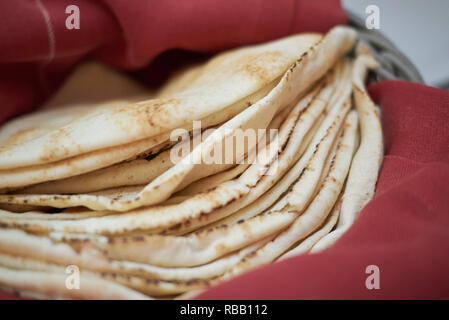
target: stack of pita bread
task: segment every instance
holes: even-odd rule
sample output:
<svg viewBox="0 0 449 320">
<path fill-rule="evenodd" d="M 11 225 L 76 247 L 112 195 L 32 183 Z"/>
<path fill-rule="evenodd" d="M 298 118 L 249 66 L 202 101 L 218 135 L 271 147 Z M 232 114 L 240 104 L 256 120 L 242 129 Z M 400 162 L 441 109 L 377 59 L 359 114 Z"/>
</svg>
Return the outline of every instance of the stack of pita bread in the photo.
<svg viewBox="0 0 449 320">
<path fill-rule="evenodd" d="M 46 298 L 126 299 L 187 298 L 208 287 L 257 266 L 302 253 L 319 251 L 329 247 L 352 225 L 361 209 L 373 196 L 383 153 L 382 135 L 378 110 L 366 93 L 364 84 L 367 71 L 378 66 L 363 44 L 355 48 L 356 34 L 351 28 L 338 26 L 324 34 L 300 34 L 263 44 L 240 48 L 219 54 L 206 62 L 191 66 L 174 75 L 160 90 L 153 92 L 123 75 L 95 63 L 80 66 L 53 97 L 38 112 L 15 119 L 4 125 L 0 131 L 0 288 L 29 297 Z M 205 159 L 223 146 L 223 141 L 240 130 L 263 130 L 265 138 L 247 142 L 246 148 L 231 147 L 234 160 L 210 163 L 191 159 Z M 181 129 L 187 133 L 184 145 L 195 146 L 176 162 L 172 161 L 173 149 L 180 144 L 171 140 L 172 131 Z M 80 271 L 79 290 L 66 287 L 67 266 L 76 266 Z M 263 146 L 264 156 L 253 162 L 245 161 L 256 147 Z M 195 145 L 195 141 L 207 128 L 212 132 Z M 201 121 L 202 133 L 193 131 L 195 121 Z"/>
</svg>

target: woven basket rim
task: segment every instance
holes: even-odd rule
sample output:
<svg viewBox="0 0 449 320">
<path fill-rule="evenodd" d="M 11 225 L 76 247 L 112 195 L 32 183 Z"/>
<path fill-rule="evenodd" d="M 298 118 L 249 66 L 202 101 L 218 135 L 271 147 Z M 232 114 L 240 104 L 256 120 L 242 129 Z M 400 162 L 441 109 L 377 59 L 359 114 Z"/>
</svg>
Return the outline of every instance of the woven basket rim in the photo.
<svg viewBox="0 0 449 320">
<path fill-rule="evenodd" d="M 420 83 L 425 83 L 420 73 L 414 64 L 410 60 L 391 40 L 378 30 L 374 29 L 367 29 L 365 26 L 365 22 L 356 14 L 349 10 L 345 9 L 349 20 L 347 24 L 357 30 L 359 40 L 365 43 L 373 56 L 379 61 L 380 66 L 375 72 L 377 82 L 385 79 L 404 80 Z"/>
</svg>

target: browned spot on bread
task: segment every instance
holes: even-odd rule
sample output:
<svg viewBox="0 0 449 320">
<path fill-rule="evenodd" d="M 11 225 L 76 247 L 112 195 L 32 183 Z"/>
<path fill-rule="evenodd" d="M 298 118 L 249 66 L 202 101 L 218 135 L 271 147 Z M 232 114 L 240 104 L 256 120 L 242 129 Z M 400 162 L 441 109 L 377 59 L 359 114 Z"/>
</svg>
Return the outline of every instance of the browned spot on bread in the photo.
<svg viewBox="0 0 449 320">
<path fill-rule="evenodd" d="M 219 256 L 226 254 L 228 252 L 228 248 L 225 244 L 221 243 L 222 244 L 219 244 L 215 246 L 215 250 Z"/>
<path fill-rule="evenodd" d="M 39 157 L 39 160 L 45 162 L 49 162 L 58 157 L 64 157 L 68 156 L 70 151 L 62 145 L 61 140 L 66 139 L 70 137 L 70 129 L 62 127 L 58 129 L 54 132 L 49 135 L 49 143 L 45 144 L 44 145 L 43 155 Z M 77 141 L 73 141 L 73 145 L 77 145 Z"/>
<path fill-rule="evenodd" d="M 270 52 L 265 52 L 257 54 L 247 54 L 240 57 L 235 60 L 235 65 L 240 67 L 237 72 L 242 72 L 248 75 L 252 79 L 256 79 L 260 84 L 265 84 L 273 80 L 270 72 L 267 66 L 271 66 L 274 64 L 278 64 L 285 59 L 280 51 L 272 51 Z"/>
<path fill-rule="evenodd" d="M 39 129 L 35 128 L 28 128 L 30 129 L 25 129 L 17 132 L 11 136 L 9 138 L 2 146 L 0 150 L 5 149 L 10 147 L 21 143 L 27 140 L 26 138 L 31 135 Z"/>
</svg>

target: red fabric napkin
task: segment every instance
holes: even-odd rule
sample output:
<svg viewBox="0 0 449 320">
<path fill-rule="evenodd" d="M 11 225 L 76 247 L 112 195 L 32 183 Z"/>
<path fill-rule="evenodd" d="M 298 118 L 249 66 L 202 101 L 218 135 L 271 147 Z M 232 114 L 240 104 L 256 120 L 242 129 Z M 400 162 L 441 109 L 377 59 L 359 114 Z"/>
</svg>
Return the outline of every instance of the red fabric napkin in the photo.
<svg viewBox="0 0 449 320">
<path fill-rule="evenodd" d="M 449 92 L 407 82 L 385 81 L 370 86 L 370 94 L 381 107 L 386 147 L 386 153 L 375 198 L 363 211 L 355 224 L 336 245 L 321 254 L 296 257 L 252 271 L 207 291 L 199 298 L 264 299 L 360 298 L 365 299 L 390 298 L 449 298 L 449 256 L 449 199 L 449 166 Z M 346 17 L 338 1 L 291 0 L 287 1 L 244 1 L 231 0 L 219 2 L 205 0 L 115 1 L 36 0 L 32 1 L 0 1 L 0 101 L 0 123 L 13 116 L 31 110 L 49 95 L 77 62 L 88 57 L 97 58 L 115 67 L 130 70 L 145 68 L 157 56 L 166 50 L 177 48 L 201 52 L 213 52 L 243 44 L 265 41 L 292 33 L 307 31 L 326 31 L 334 25 L 346 23 Z M 70 4 L 79 5 L 81 15 L 81 29 L 68 31 L 65 26 L 65 7 Z M 365 288 L 366 266 L 375 264 L 380 268 L 380 290 L 369 290 Z M 17 297 L 0 292 L 0 300 Z"/>
</svg>

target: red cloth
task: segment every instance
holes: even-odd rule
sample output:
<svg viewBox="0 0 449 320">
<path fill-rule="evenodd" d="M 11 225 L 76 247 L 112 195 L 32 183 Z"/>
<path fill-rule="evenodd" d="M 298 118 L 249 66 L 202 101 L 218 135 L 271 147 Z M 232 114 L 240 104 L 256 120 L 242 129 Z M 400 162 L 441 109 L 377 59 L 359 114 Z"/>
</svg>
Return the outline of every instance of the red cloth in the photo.
<svg viewBox="0 0 449 320">
<path fill-rule="evenodd" d="M 449 298 L 449 231 L 449 184 L 449 125 L 449 92 L 407 82 L 385 81 L 370 86 L 370 94 L 382 109 L 382 119 L 386 145 L 386 153 L 375 197 L 366 207 L 353 227 L 330 249 L 320 254 L 296 257 L 252 271 L 209 290 L 200 298 L 265 299 L 359 298 L 364 299 L 393 298 Z M 293 0 L 289 1 L 249 1 L 231 0 L 219 2 L 204 0 L 180 1 L 175 0 L 147 1 L 88 1 L 43 0 L 39 1 L 0 1 L 0 101 L 0 122 L 34 107 L 50 93 L 76 62 L 88 56 L 96 57 L 116 67 L 129 70 L 143 68 L 162 52 L 174 48 L 205 52 L 212 52 L 242 44 L 264 41 L 296 32 L 307 31 L 326 31 L 335 24 L 345 24 L 346 18 L 338 1 Z M 65 7 L 70 4 L 79 5 L 81 13 L 81 30 L 65 30 Z M 365 285 L 365 267 L 372 264 L 379 266 L 381 290 L 366 290 Z M 50 51 L 48 32 L 40 2 L 49 14 L 55 41 Z M 0 292 L 0 299 L 16 297 Z"/>
</svg>

